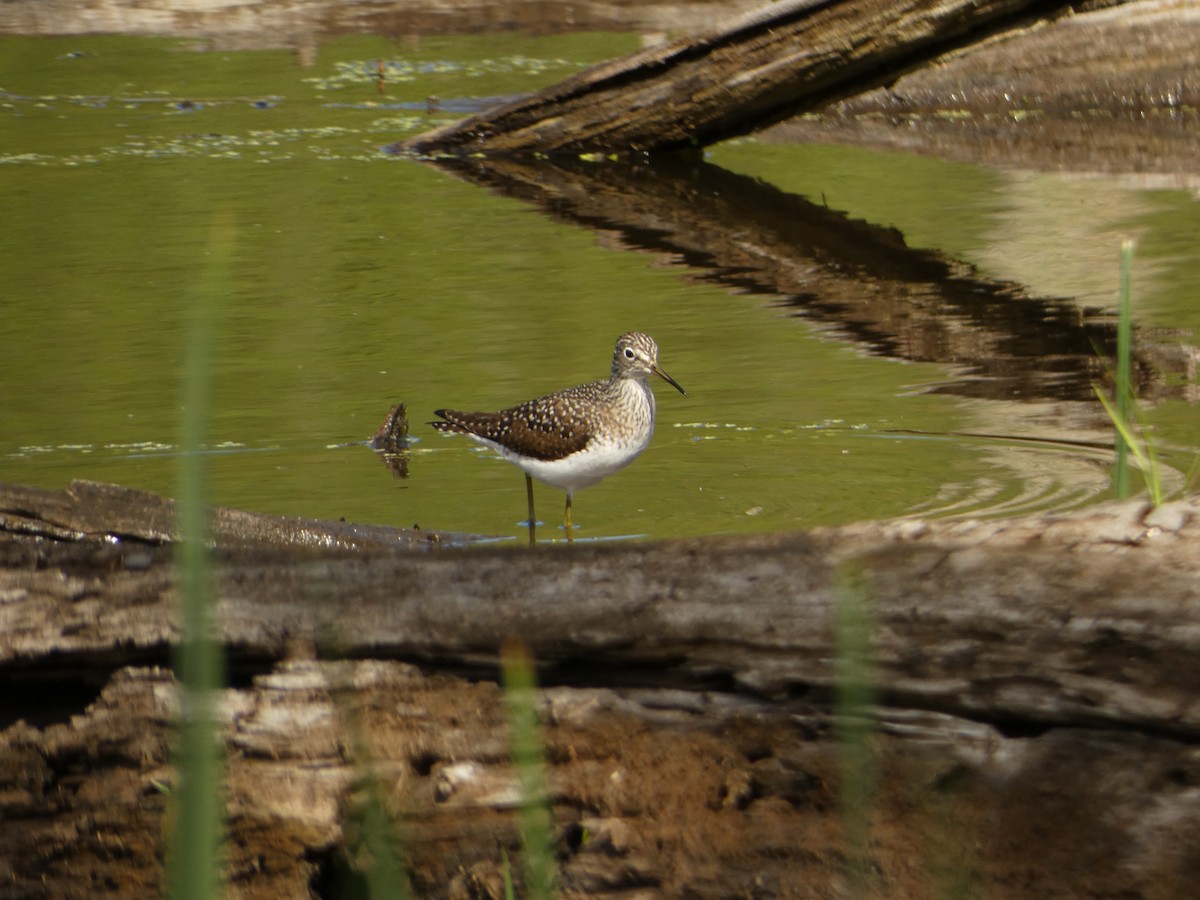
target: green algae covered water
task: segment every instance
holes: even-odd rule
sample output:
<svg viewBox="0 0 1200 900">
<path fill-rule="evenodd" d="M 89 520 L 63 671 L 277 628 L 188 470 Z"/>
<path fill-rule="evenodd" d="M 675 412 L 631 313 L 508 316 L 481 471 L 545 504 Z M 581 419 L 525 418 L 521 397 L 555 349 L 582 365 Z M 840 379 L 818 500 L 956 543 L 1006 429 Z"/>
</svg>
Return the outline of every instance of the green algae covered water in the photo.
<svg viewBox="0 0 1200 900">
<path fill-rule="evenodd" d="M 1005 172 L 840 146 L 766 145 L 747 139 L 712 149 L 696 184 L 758 185 L 786 209 L 793 198 L 952 262 L 922 284 L 973 275 L 1053 302 L 1009 328 L 1004 305 L 989 306 L 991 321 L 942 304 L 945 291 L 913 291 L 911 323 L 846 312 L 878 289 L 877 259 L 821 258 L 825 272 L 842 272 L 839 302 L 790 271 L 785 292 L 763 287 L 761 233 L 732 218 L 720 230 L 725 263 L 658 233 L 567 217 L 420 162 L 383 153 L 384 145 L 512 94 L 534 89 L 635 46 L 629 35 L 579 34 L 535 39 L 508 35 L 430 40 L 402 51 L 388 41 L 359 37 L 328 41 L 308 66 L 287 51 L 189 52 L 182 41 L 138 38 L 0 38 L 0 188 L 7 223 L 0 235 L 4 293 L 0 343 L 0 480 L 55 488 L 82 477 L 175 494 L 181 416 L 181 361 L 197 304 L 210 304 L 218 325 L 208 454 L 214 503 L 258 511 L 519 536 L 526 503 L 518 470 L 425 424 L 435 407 L 496 408 L 606 374 L 617 334 L 640 329 L 657 338 L 662 364 L 689 392 L 659 391 L 659 425 L 650 449 L 629 468 L 575 498 L 580 538 L 651 537 L 795 529 L 867 518 L 919 515 L 1000 515 L 1077 506 L 1108 496 L 1108 435 L 1099 406 L 1081 395 L 1079 374 L 1060 391 L 1049 376 L 1021 380 L 1022 369 L 1054 373 L 1063 334 L 1103 328 L 1115 303 L 1120 237 L 1139 238 L 1138 325 L 1186 357 L 1195 330 L 1200 217 L 1195 196 L 1104 180 Z M 1147 410 L 1171 485 L 1183 485 L 1200 439 L 1185 365 Z M 401 479 L 363 445 L 395 402 L 407 403 L 414 441 Z M 1013 371 L 980 373 L 971 353 L 939 351 L 969 328 L 982 329 L 1015 360 Z M 216 233 L 234 247 L 219 296 L 205 288 Z M 538 487 L 539 516 L 550 526 L 559 523 L 561 493 Z M 740 278 L 727 258 L 740 237 L 757 274 Z"/>
</svg>

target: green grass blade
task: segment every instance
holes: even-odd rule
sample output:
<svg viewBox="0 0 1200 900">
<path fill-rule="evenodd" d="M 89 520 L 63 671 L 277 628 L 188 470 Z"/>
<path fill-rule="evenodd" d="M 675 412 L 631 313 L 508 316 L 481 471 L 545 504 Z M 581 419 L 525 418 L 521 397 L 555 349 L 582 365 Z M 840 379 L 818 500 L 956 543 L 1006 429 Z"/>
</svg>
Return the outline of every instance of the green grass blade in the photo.
<svg viewBox="0 0 1200 900">
<path fill-rule="evenodd" d="M 368 708 L 361 703 L 361 687 L 356 684 L 356 664 L 344 662 L 330 668 L 330 698 L 337 716 L 339 732 L 346 745 L 357 776 L 356 790 L 352 801 L 347 803 L 342 832 L 342 848 L 345 866 L 331 867 L 321 896 L 362 898 L 366 900 L 410 900 L 414 895 L 411 880 L 405 867 L 403 833 L 389 804 L 389 791 L 381 772 L 385 772 L 368 739 Z M 320 658 L 330 660 L 344 655 L 332 621 L 321 622 Z M 316 597 L 309 597 L 314 606 L 321 603 Z"/>
<path fill-rule="evenodd" d="M 178 782 L 171 796 L 174 808 L 166 877 L 169 895 L 177 900 L 212 900 L 222 895 L 222 755 L 216 719 L 216 704 L 223 681 L 223 662 L 215 634 L 213 611 L 215 596 L 210 558 L 206 466 L 203 450 L 209 411 L 209 391 L 219 304 L 227 292 L 233 235 L 232 223 L 220 217 L 214 221 L 208 262 L 193 300 L 192 321 L 184 354 L 179 503 L 179 539 L 175 553 L 178 572 L 181 634 L 175 662 L 181 697 L 176 764 Z"/>
<path fill-rule="evenodd" d="M 863 572 L 843 569 L 839 574 L 835 620 L 835 712 L 838 725 L 840 785 L 839 801 L 846 848 L 847 876 L 850 897 L 866 897 L 870 892 L 870 843 L 871 817 L 876 795 L 877 765 L 871 742 L 871 709 L 877 700 L 871 644 L 874 627 L 871 592 Z"/>
<path fill-rule="evenodd" d="M 508 638 L 501 649 L 501 663 L 510 731 L 511 752 L 518 780 L 521 801 L 519 822 L 522 839 L 525 880 L 524 896 L 533 900 L 550 900 L 554 895 L 553 827 L 545 785 L 541 730 L 537 709 L 537 694 L 532 656 L 527 645 L 518 638 Z"/>
<path fill-rule="evenodd" d="M 1162 504 L 1164 497 L 1156 452 L 1149 443 L 1140 441 L 1134 433 L 1129 422 L 1121 417 L 1120 413 L 1112 401 L 1107 398 L 1098 386 L 1094 386 L 1094 391 L 1116 429 L 1119 444 L 1123 443 L 1133 454 L 1143 475 L 1153 503 L 1157 506 Z"/>
<path fill-rule="evenodd" d="M 504 900 L 516 900 L 516 891 L 512 876 L 510 861 L 506 849 L 501 849 L 502 864 L 501 864 L 503 884 L 503 896 Z"/>
<path fill-rule="evenodd" d="M 401 864 L 394 825 L 383 802 L 383 788 L 377 777 L 371 776 L 365 782 L 366 804 L 363 811 L 361 828 L 370 856 L 370 865 L 365 875 L 371 900 L 406 900 L 410 896 L 408 880 Z"/>
<path fill-rule="evenodd" d="M 1126 423 L 1130 422 L 1133 393 L 1132 376 L 1132 324 L 1131 273 L 1134 245 L 1133 241 L 1126 240 L 1122 244 L 1118 314 L 1117 347 L 1117 360 L 1115 382 L 1116 420 Z M 1128 498 L 1130 491 L 1130 479 L 1128 458 L 1132 445 L 1118 429 L 1114 470 L 1114 487 L 1117 498 Z"/>
<path fill-rule="evenodd" d="M 1120 500 L 1130 496 L 1130 453 L 1136 460 L 1154 505 L 1161 505 L 1164 500 L 1160 465 L 1153 441 L 1135 434 L 1132 422 L 1136 414 L 1135 398 L 1132 377 L 1132 304 L 1131 275 L 1135 242 L 1127 240 L 1122 243 L 1117 342 L 1117 362 L 1115 376 L 1114 400 L 1109 400 L 1098 387 L 1093 387 L 1115 428 L 1114 492 Z"/>
</svg>

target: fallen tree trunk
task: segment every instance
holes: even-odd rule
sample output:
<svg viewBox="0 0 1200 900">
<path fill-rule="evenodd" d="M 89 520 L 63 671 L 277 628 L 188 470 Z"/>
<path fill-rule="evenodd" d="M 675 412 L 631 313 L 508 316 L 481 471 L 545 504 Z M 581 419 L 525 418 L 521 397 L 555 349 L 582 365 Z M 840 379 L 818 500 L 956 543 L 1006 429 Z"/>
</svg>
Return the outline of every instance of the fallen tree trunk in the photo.
<svg viewBox="0 0 1200 900">
<path fill-rule="evenodd" d="M 1200 649 L 1200 500 L 1151 509 L 1140 501 L 1013 521 L 869 523 L 797 534 L 590 547 L 426 551 L 229 542 L 218 548 L 215 571 L 221 635 L 237 679 L 221 705 L 228 754 L 229 884 L 237 897 L 335 896 L 365 863 L 360 823 L 362 773 L 370 770 L 402 832 L 404 859 L 417 896 L 502 897 L 502 852 L 518 855 L 516 780 L 508 767 L 504 699 L 495 682 L 498 645 L 506 635 L 521 634 L 540 663 L 541 707 L 562 892 L 579 896 L 792 894 L 791 885 L 836 894 L 855 870 L 882 896 L 923 897 L 965 885 L 985 896 L 1062 896 L 1184 896 L 1200 857 L 1193 838 L 1200 821 L 1200 674 L 1194 664 Z M 176 635 L 171 546 L 143 539 L 51 538 L 30 528 L 40 508 L 70 519 L 75 498 L 98 494 L 78 487 L 71 493 L 0 489 L 0 512 L 21 507 L 19 532 L 0 539 L 0 676 L 6 683 L 0 748 L 0 892 L 20 896 L 146 895 L 158 886 L 176 696 L 165 663 Z M 855 711 L 835 707 L 839 609 L 853 596 L 864 605 L 875 705 Z M 870 722 L 866 844 L 846 843 L 838 798 L 847 765 L 839 736 L 848 711 Z M 89 674 L 102 691 L 62 687 Z"/>
<path fill-rule="evenodd" d="M 841 580 L 850 571 L 867 585 L 874 622 L 872 661 L 890 703 L 997 722 L 1022 721 L 1053 725 L 1117 725 L 1200 738 L 1200 673 L 1191 663 L 1200 649 L 1200 581 L 1191 562 L 1200 551 L 1199 500 L 1152 512 L 1145 503 L 1125 504 L 1070 516 L 988 523 L 869 525 L 792 534 L 515 552 L 507 548 L 426 554 L 339 548 L 227 546 L 217 564 L 221 637 L 235 658 L 280 659 L 295 641 L 335 647 L 340 655 L 494 666 L 500 638 L 519 633 L 548 671 L 562 665 L 583 679 L 604 681 L 631 667 L 643 687 L 720 684 L 767 696 L 828 691 L 834 685 L 834 625 Z M 98 544 L 93 557 L 42 545 L 10 544 L 0 585 L 7 598 L 0 627 L 0 666 L 12 668 L 91 657 L 145 662 L 156 651 L 164 663 L 175 634 L 174 575 L 169 552 Z M 48 502 L 61 508 L 61 494 L 48 493 Z"/>
<path fill-rule="evenodd" d="M 898 77 L 949 52 L 1068 11 L 1078 4 L 1051 0 L 785 0 L 713 30 L 594 67 L 535 94 L 393 145 L 394 151 L 502 155 L 656 152 L 699 147 L 764 128 L 832 101 L 895 81 Z"/>
</svg>

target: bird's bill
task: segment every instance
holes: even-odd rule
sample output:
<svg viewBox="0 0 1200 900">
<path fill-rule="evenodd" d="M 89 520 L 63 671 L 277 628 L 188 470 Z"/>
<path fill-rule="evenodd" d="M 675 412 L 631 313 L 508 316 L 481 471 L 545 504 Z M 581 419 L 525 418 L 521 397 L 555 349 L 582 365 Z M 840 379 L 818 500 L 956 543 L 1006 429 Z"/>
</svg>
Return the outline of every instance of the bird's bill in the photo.
<svg viewBox="0 0 1200 900">
<path fill-rule="evenodd" d="M 661 368 L 656 364 L 654 364 L 652 370 L 655 374 L 662 378 L 679 391 L 681 394 L 686 395 L 685 389 Z"/>
</svg>

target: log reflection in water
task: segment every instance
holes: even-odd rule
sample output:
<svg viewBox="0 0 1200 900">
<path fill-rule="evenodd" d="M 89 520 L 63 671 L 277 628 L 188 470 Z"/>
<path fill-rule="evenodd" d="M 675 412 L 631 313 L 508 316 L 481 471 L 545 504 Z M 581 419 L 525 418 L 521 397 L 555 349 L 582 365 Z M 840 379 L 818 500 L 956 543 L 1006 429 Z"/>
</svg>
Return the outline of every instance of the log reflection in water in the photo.
<svg viewBox="0 0 1200 900">
<path fill-rule="evenodd" d="M 865 345 L 871 352 L 913 361 L 941 363 L 953 367 L 959 376 L 936 391 L 990 400 L 1093 400 L 1092 383 L 1104 377 L 1105 366 L 1098 354 L 1109 355 L 1115 343 L 1115 326 L 1101 310 L 1083 307 L 1068 298 L 1035 297 L 1017 284 L 987 279 L 968 264 L 931 251 L 909 247 L 899 231 L 860 220 L 703 161 L 674 157 L 634 163 L 495 159 L 436 159 L 433 164 L 461 177 L 539 206 L 553 218 L 606 233 L 621 246 L 665 255 L 702 272 L 704 279 L 745 291 L 775 295 L 796 314 L 831 327 L 837 335 Z M 1153 345 L 1138 347 L 1140 390 L 1161 389 L 1178 363 L 1152 361 Z"/>
</svg>

